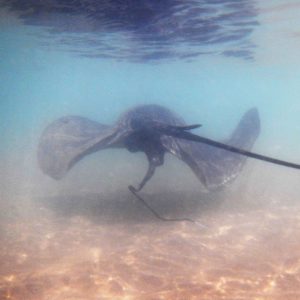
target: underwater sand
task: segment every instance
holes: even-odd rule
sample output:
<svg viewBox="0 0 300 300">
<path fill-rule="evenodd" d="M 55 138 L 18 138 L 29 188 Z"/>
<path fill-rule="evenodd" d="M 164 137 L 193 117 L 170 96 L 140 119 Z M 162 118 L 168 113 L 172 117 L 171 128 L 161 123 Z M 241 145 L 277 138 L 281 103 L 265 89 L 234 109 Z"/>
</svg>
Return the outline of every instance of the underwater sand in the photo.
<svg viewBox="0 0 300 300">
<path fill-rule="evenodd" d="M 185 222 L 162 222 L 156 219 L 125 190 L 112 193 L 85 193 L 71 195 L 28 198 L 20 196 L 9 203 L 2 201 L 0 232 L 1 236 L 0 263 L 0 299 L 35 300 L 62 300 L 139 299 L 143 300 L 170 299 L 266 299 L 279 300 L 300 299 L 300 204 L 291 200 L 296 195 L 290 195 L 290 201 L 283 200 L 284 191 L 271 201 L 271 196 L 261 188 L 277 182 L 262 183 L 251 193 L 252 182 L 245 178 L 247 185 L 237 182 L 234 189 L 222 194 L 226 199 L 214 202 L 214 197 L 219 198 L 221 194 L 207 195 L 196 192 L 184 192 L 148 191 L 143 194 L 149 203 L 165 216 L 192 217 L 205 224 L 206 228 Z M 291 173 L 290 177 L 285 177 L 288 183 L 295 177 L 295 173 Z"/>
</svg>

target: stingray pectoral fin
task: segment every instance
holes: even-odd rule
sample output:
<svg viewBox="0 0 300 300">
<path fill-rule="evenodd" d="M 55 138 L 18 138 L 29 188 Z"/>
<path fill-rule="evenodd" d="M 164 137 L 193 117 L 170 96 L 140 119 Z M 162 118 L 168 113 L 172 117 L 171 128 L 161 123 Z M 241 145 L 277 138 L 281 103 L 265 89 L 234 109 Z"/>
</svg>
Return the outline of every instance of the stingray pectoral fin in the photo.
<svg viewBox="0 0 300 300">
<path fill-rule="evenodd" d="M 59 119 L 50 124 L 41 135 L 38 148 L 38 163 L 43 172 L 55 179 L 59 179 L 63 177 L 68 170 L 77 162 L 86 155 L 91 153 L 114 145 L 117 141 L 117 130 L 108 126 L 97 123 L 88 119 L 77 116 L 68 116 Z"/>
<path fill-rule="evenodd" d="M 231 137 L 226 144 L 222 143 L 203 137 L 195 135 L 189 132 L 179 131 L 175 133 L 171 131 L 165 131 L 165 134 L 178 138 L 175 155 L 187 163 L 208 189 L 215 189 L 220 187 L 233 180 L 242 168 L 245 162 L 246 157 L 249 157 L 275 164 L 296 169 L 300 169 L 300 165 L 255 153 L 249 151 L 252 147 L 260 132 L 260 123 L 257 110 L 255 108 L 250 110 L 245 114 Z M 169 151 L 174 154 L 174 151 Z"/>
<path fill-rule="evenodd" d="M 248 111 L 243 117 L 230 138 L 227 142 L 228 144 L 217 142 L 191 133 L 186 131 L 178 130 L 177 132 L 165 130 L 160 130 L 161 133 L 167 135 L 175 137 L 176 139 L 175 143 L 169 143 L 165 145 L 170 148 L 169 151 L 188 164 L 202 183 L 210 190 L 214 190 L 223 186 L 234 179 L 238 174 L 242 168 L 245 162 L 246 156 L 250 156 L 254 158 L 258 158 L 249 152 L 258 136 L 260 131 L 260 123 L 257 109 L 253 108 Z"/>
</svg>

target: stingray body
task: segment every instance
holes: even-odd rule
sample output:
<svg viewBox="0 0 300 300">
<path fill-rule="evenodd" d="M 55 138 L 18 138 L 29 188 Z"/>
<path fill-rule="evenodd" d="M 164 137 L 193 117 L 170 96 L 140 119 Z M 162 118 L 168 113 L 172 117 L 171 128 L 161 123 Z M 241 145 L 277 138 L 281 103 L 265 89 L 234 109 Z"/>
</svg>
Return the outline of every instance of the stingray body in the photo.
<svg viewBox="0 0 300 300">
<path fill-rule="evenodd" d="M 132 108 L 121 115 L 115 125 L 111 126 L 101 124 L 79 116 L 66 116 L 55 121 L 46 128 L 41 137 L 38 150 L 38 161 L 43 172 L 55 179 L 60 179 L 80 160 L 87 155 L 100 150 L 112 147 L 124 148 L 132 152 L 142 151 L 146 154 L 149 164 L 147 173 L 135 191 L 141 190 L 154 173 L 156 167 L 164 164 L 164 154 L 171 153 L 186 163 L 205 187 L 209 190 L 215 190 L 234 180 L 242 168 L 251 149 L 260 132 L 260 122 L 257 108 L 250 109 L 241 119 L 235 130 L 227 140 L 221 143 L 217 142 L 192 134 L 190 130 L 201 126 L 197 125 L 188 126 L 181 117 L 167 108 L 157 105 L 144 105 Z"/>
</svg>

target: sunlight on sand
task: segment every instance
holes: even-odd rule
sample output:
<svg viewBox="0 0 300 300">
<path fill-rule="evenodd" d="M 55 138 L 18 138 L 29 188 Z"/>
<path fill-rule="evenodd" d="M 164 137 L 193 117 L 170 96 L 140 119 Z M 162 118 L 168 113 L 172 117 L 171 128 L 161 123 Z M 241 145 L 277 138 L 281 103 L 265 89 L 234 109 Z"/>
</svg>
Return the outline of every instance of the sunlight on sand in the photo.
<svg viewBox="0 0 300 300">
<path fill-rule="evenodd" d="M 55 216 L 47 209 L 43 209 L 39 217 L 18 219 L 3 225 L 1 240 L 0 299 L 53 300 L 83 299 L 215 299 L 299 299 L 300 273 L 300 207 L 277 206 L 269 209 L 259 209 L 236 213 L 224 212 L 210 213 L 201 219 L 207 225 L 205 229 L 186 223 L 141 222 L 96 223 L 81 216 L 73 216 L 68 219 Z"/>
</svg>

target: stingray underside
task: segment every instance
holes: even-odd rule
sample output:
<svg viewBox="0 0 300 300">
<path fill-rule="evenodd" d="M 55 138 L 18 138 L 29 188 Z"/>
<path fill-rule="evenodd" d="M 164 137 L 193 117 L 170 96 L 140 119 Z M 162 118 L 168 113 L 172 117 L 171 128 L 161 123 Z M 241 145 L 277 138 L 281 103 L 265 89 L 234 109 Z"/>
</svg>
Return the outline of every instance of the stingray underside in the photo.
<svg viewBox="0 0 300 300">
<path fill-rule="evenodd" d="M 38 163 L 43 172 L 55 179 L 59 179 L 63 177 L 72 166 L 86 155 L 108 147 L 114 147 L 118 142 L 119 133 L 116 128 L 101 124 L 79 116 L 66 116 L 55 121 L 48 126 L 43 133 L 40 139 L 38 150 Z"/>
<path fill-rule="evenodd" d="M 241 154 L 233 153 L 223 149 L 218 148 L 208 145 L 192 141 L 166 136 L 163 139 L 163 144 L 168 151 L 188 164 L 198 178 L 208 190 L 216 190 L 233 181 L 241 171 L 247 158 Z M 260 122 L 258 112 L 256 108 L 253 108 L 245 113 L 235 130 L 229 139 L 225 141 L 225 144 L 249 151 L 253 146 L 260 132 Z"/>
</svg>

